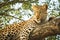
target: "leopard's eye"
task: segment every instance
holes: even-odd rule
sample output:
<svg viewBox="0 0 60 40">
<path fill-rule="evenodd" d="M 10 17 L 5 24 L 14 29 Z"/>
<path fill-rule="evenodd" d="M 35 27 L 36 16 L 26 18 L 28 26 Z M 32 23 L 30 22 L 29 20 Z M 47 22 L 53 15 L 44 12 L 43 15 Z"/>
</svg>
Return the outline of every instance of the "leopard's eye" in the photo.
<svg viewBox="0 0 60 40">
<path fill-rule="evenodd" d="M 38 12 L 41 13 L 41 12 L 42 11 Z"/>
<path fill-rule="evenodd" d="M 36 18 L 39 19 L 39 18 L 40 17 Z"/>
</svg>

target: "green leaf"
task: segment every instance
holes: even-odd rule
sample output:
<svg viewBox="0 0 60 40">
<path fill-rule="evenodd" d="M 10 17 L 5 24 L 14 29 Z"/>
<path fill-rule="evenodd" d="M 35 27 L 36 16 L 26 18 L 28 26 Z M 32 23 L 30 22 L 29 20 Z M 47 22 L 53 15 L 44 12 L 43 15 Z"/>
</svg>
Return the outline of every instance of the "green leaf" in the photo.
<svg viewBox="0 0 60 40">
<path fill-rule="evenodd" d="M 31 4 L 28 0 L 28 2 L 24 2 L 22 5 L 22 8 L 25 9 L 30 9 L 31 8 Z"/>
</svg>

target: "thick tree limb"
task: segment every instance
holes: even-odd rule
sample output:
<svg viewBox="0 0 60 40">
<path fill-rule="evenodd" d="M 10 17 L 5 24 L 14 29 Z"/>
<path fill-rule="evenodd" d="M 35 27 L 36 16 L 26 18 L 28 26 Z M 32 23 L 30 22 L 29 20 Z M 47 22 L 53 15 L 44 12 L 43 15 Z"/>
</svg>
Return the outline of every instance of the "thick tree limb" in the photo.
<svg viewBox="0 0 60 40">
<path fill-rule="evenodd" d="M 46 37 L 59 34 L 60 36 L 60 18 L 56 18 L 58 19 L 55 19 L 42 25 L 35 28 L 31 33 L 29 37 L 29 40 L 41 40 L 45 38 Z"/>
</svg>

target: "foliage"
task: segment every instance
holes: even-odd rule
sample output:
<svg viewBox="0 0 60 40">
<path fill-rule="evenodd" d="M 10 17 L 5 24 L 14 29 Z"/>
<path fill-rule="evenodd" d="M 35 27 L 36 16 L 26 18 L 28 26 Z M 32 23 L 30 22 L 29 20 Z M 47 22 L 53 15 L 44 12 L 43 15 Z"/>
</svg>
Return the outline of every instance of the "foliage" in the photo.
<svg viewBox="0 0 60 40">
<path fill-rule="evenodd" d="M 48 4 L 48 16 L 56 16 L 57 17 L 57 16 L 60 16 L 60 0 L 57 1 L 53 1 L 53 0 L 46 0 L 41 2 L 41 0 L 40 1 L 39 0 L 35 0 L 35 2 L 32 2 L 33 0 L 28 0 L 29 1 L 23 2 L 21 3 L 18 1 L 16 3 L 13 3 L 12 2 L 8 5 L 7 4 L 4 4 L 5 6 L 3 6 L 1 7 L 1 5 L 3 5 L 4 1 L 5 3 L 8 3 L 10 0 L 0 0 L 0 28 L 1 28 L 12 23 L 11 23 L 18 22 L 25 19 L 22 19 L 25 16 L 27 15 L 27 17 L 29 16 L 30 17 L 34 14 L 31 14 L 32 13 L 32 10 L 31 7 L 32 5 L 36 4 L 37 6 L 38 4 L 40 5 L 44 3 L 44 4 L 46 3 L 46 4 Z M 17 9 L 14 8 L 15 6 L 14 5 L 16 5 L 18 3 Z M 14 20 L 14 22 L 11 22 L 11 20 Z M 27 12 L 27 10 L 31 10 L 31 11 L 29 11 Z M 17 0 L 13 0 L 13 2 Z M 20 5 L 22 4 L 22 6 L 19 6 Z M 41 4 L 38 3 L 41 2 Z M 54 40 L 56 40 L 53 38 Z M 18 7 L 20 7 L 18 8 Z M 51 2 L 52 1 L 52 2 Z M 32 2 L 32 3 L 31 2 Z M 2 4 L 1 3 L 2 3 Z M 11 23 L 10 22 L 11 22 Z"/>
<path fill-rule="evenodd" d="M 28 0 L 28 2 L 23 2 L 22 7 L 24 9 L 31 9 L 31 4 Z"/>
</svg>

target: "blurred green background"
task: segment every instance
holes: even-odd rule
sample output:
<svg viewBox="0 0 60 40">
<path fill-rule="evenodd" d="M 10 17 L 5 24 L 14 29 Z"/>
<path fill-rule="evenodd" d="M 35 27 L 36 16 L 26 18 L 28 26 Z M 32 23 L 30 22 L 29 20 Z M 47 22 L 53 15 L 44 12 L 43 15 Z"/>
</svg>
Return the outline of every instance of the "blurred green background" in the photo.
<svg viewBox="0 0 60 40">
<path fill-rule="evenodd" d="M 48 14 L 47 19 L 50 19 L 48 18 L 52 16 L 56 17 L 60 17 L 60 0 L 0 0 L 0 29 L 3 29 L 5 25 L 6 26 L 14 23 L 16 23 L 26 20 L 30 19 L 33 15 L 33 12 L 31 8 L 32 5 L 39 5 L 48 4 L 48 8 L 47 12 Z M 46 38 L 46 40 L 60 40 L 60 36 L 58 35 L 54 36 L 51 36 Z"/>
</svg>

